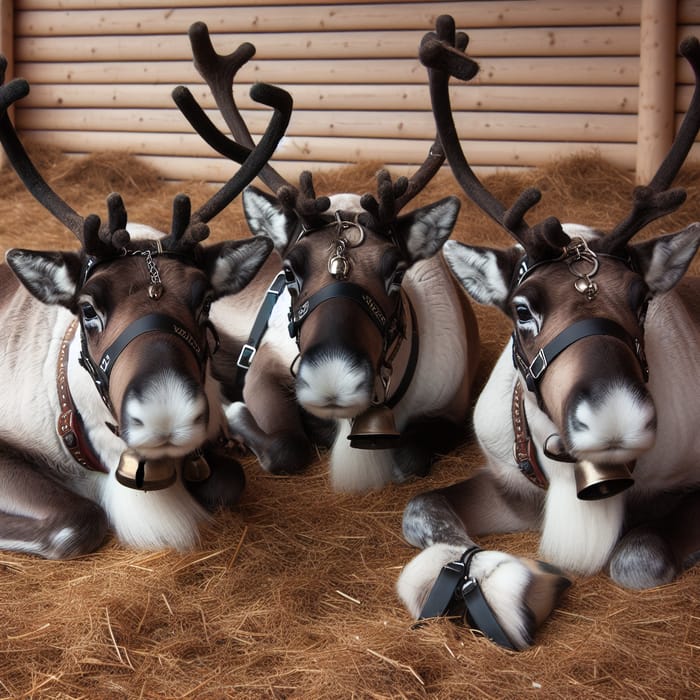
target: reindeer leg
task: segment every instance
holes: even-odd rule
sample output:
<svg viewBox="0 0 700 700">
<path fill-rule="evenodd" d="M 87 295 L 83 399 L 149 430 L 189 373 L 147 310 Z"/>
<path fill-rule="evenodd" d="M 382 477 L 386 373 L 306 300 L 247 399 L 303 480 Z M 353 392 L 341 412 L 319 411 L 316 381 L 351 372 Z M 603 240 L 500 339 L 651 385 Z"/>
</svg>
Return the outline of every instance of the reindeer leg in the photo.
<svg viewBox="0 0 700 700">
<path fill-rule="evenodd" d="M 104 510 L 97 504 L 69 490 L 52 477 L 43 473 L 17 456 L 3 452 L 0 468 L 0 548 L 31 553 L 49 559 L 64 559 L 80 556 L 94 551 L 103 543 L 107 532 L 108 522 Z"/>
<path fill-rule="evenodd" d="M 409 543 L 426 548 L 404 568 L 397 583 L 398 595 L 415 618 L 419 616 L 445 565 L 458 561 L 466 549 L 476 546 L 468 533 L 480 534 L 521 530 L 535 527 L 539 521 L 539 498 L 520 498 L 505 494 L 490 473 L 483 471 L 471 478 L 450 487 L 418 495 L 410 501 L 404 512 L 403 532 Z M 495 619 L 513 648 L 524 649 L 532 643 L 535 630 L 550 614 L 562 592 L 570 585 L 570 580 L 560 571 L 542 562 L 495 551 L 478 551 L 472 558 L 468 574 L 479 586 Z"/>
<path fill-rule="evenodd" d="M 264 469 L 272 473 L 293 473 L 302 470 L 310 463 L 313 453 L 312 445 L 304 430 L 292 388 L 288 386 L 287 373 L 274 365 L 274 359 L 265 356 L 264 345 L 256 357 L 256 362 L 248 372 L 244 388 L 244 403 L 235 402 L 225 410 L 233 438 L 241 441 L 253 452 Z M 265 367 L 264 371 L 256 371 L 256 367 Z"/>
<path fill-rule="evenodd" d="M 392 469 L 393 482 L 402 483 L 415 476 L 422 477 L 428 474 L 437 453 L 447 453 L 457 445 L 460 439 L 464 438 L 464 427 L 444 419 L 422 419 L 411 422 L 402 432 L 401 446 L 392 451 L 393 464 Z"/>
<path fill-rule="evenodd" d="M 683 571 L 700 561 L 700 491 L 682 495 L 669 513 L 656 520 L 638 525 L 630 529 L 620 540 L 613 551 L 608 566 L 611 578 L 620 586 L 633 589 L 645 589 L 665 584 L 672 581 Z"/>
<path fill-rule="evenodd" d="M 211 513 L 221 508 L 230 509 L 237 505 L 245 486 L 245 474 L 241 465 L 233 456 L 230 449 L 207 443 L 202 450 L 204 458 L 210 469 L 210 475 L 204 480 L 192 480 L 184 479 L 185 486 L 195 499 Z"/>
</svg>

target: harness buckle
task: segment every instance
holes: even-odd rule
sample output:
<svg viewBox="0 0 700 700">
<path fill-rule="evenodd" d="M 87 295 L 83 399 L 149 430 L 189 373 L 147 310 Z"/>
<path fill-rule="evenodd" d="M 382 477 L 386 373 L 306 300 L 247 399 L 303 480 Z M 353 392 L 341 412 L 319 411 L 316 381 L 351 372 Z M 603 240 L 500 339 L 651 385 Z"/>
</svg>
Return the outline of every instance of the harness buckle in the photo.
<svg viewBox="0 0 700 700">
<path fill-rule="evenodd" d="M 257 351 L 257 349 L 252 345 L 247 343 L 243 345 L 237 360 L 237 365 L 238 367 L 246 370 L 250 368 L 253 359 Z"/>
<path fill-rule="evenodd" d="M 529 366 L 528 371 L 530 375 L 534 380 L 538 380 L 544 372 L 548 365 L 547 359 L 543 348 L 541 348 Z"/>
</svg>

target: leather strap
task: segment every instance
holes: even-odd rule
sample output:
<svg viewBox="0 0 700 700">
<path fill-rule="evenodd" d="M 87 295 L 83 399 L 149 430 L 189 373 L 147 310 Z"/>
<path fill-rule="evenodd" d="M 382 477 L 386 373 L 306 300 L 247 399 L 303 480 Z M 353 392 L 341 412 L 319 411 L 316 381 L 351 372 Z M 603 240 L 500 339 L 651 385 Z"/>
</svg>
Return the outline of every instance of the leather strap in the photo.
<svg viewBox="0 0 700 700">
<path fill-rule="evenodd" d="M 514 448 L 514 456 L 518 467 L 523 475 L 540 488 L 548 489 L 548 480 L 538 461 L 536 451 L 530 434 L 524 407 L 524 402 L 522 386 L 518 379 L 514 387 L 512 401 L 512 420 L 515 437 Z"/>
<path fill-rule="evenodd" d="M 474 577 L 470 576 L 470 568 L 473 557 L 482 550 L 477 546 L 472 546 L 466 550 L 458 561 L 448 562 L 442 569 L 419 615 L 419 619 L 447 615 L 458 615 L 465 614 L 470 625 L 481 632 L 492 641 L 508 649 L 515 650 L 516 648 L 503 629 L 485 598 L 480 586 Z"/>
<path fill-rule="evenodd" d="M 349 299 L 359 304 L 376 326 L 382 335 L 386 334 L 387 318 L 381 308 L 374 298 L 359 285 L 349 282 L 340 281 L 327 285 L 309 298 L 295 311 L 290 312 L 289 334 L 293 338 L 297 338 L 302 323 L 316 307 L 328 300 L 340 297 Z"/>
<path fill-rule="evenodd" d="M 268 327 L 270 317 L 279 297 L 286 285 L 286 280 L 284 272 L 279 272 L 268 288 L 259 309 L 247 342 L 243 346 L 239 354 L 237 361 L 238 370 L 235 379 L 235 384 L 238 389 L 242 389 L 246 373 L 250 367 L 262 339 Z"/>
<path fill-rule="evenodd" d="M 413 305 L 406 294 L 406 301 L 410 312 L 411 322 L 411 344 L 409 358 L 400 383 L 396 390 L 386 402 L 387 407 L 394 408 L 404 396 L 412 382 L 417 364 L 420 344 L 417 319 Z"/>
<path fill-rule="evenodd" d="M 74 404 L 67 381 L 67 370 L 70 344 L 75 334 L 78 324 L 75 318 L 68 327 L 60 346 L 57 365 L 57 392 L 60 405 L 60 411 L 57 423 L 57 432 L 63 443 L 75 460 L 85 468 L 94 471 L 109 473 L 96 454 L 85 433 L 84 424 L 81 416 Z"/>
</svg>

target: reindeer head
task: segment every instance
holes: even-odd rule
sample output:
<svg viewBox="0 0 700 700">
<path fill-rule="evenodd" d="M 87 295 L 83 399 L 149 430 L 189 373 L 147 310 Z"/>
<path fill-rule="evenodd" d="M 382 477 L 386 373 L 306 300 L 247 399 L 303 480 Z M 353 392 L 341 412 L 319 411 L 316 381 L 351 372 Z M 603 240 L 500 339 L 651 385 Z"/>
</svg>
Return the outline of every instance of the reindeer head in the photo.
<svg viewBox="0 0 700 700">
<path fill-rule="evenodd" d="M 372 406 L 396 402 L 398 381 L 392 374 L 392 366 L 410 329 L 410 300 L 402 291 L 403 276 L 414 264 L 437 253 L 451 232 L 459 209 L 459 201 L 452 197 L 401 216 L 397 215 L 407 184 L 405 178 L 392 183 L 387 172 L 378 173 L 379 202 L 371 195 L 337 195 L 316 199 L 310 186 L 310 174 L 301 177 L 307 188 L 303 196 L 290 187 L 278 189 L 279 201 L 249 188 L 244 194 L 244 203 L 250 226 L 254 233 L 271 237 L 283 258 L 283 268 L 291 298 L 290 333 L 297 340 L 300 356 L 296 371 L 296 396 L 305 409 L 322 418 L 354 418 Z"/>
<path fill-rule="evenodd" d="M 244 209 L 252 232 L 271 238 L 283 260 L 283 267 L 291 297 L 290 334 L 297 339 L 300 355 L 295 365 L 297 397 L 303 407 L 320 418 L 354 418 L 371 406 L 398 400 L 398 378 L 392 382 L 392 364 L 406 335 L 411 316 L 410 301 L 401 290 L 402 275 L 413 265 L 436 254 L 450 234 L 458 213 L 459 199 L 452 197 L 402 216 L 398 213 L 426 184 L 444 162 L 444 154 L 436 142 L 422 167 L 410 180 L 401 177 L 394 183 L 384 170 L 378 174 L 378 195 L 340 195 L 316 197 L 309 172 L 301 175 L 299 188 L 293 187 L 268 165 L 261 172 L 261 178 L 276 196 L 268 195 L 252 187 L 244 191 Z M 194 24 L 189 31 L 196 66 L 209 85 L 237 143 L 250 147 L 253 141 L 233 101 L 230 85 L 237 70 L 254 54 L 253 46 L 225 57 L 217 54 L 212 45 L 205 24 Z M 201 113 L 185 93 L 177 102 L 197 131 L 216 149 L 235 159 L 236 143 L 228 141 Z"/>
<path fill-rule="evenodd" d="M 551 454 L 594 462 L 616 463 L 629 462 L 651 447 L 655 439 L 656 411 L 646 385 L 647 367 L 644 351 L 644 326 L 648 300 L 671 289 L 681 279 L 700 244 L 700 225 L 694 224 L 677 233 L 633 245 L 630 240 L 644 225 L 680 207 L 686 196 L 683 190 L 668 189 L 686 157 L 700 125 L 700 98 L 697 87 L 700 47 L 696 39 L 686 40 L 680 49 L 696 71 L 696 91 L 673 147 L 649 186 L 636 189 L 631 214 L 607 235 L 582 226 L 564 225 L 552 217 L 530 228 L 522 217 L 540 198 L 538 190 L 526 190 L 508 211 L 482 186 L 465 160 L 451 114 L 448 87 L 449 73 L 456 74 L 464 55 L 455 45 L 455 28 L 451 17 L 439 17 L 435 33 L 427 34 L 421 48 L 421 59 L 428 67 L 434 115 L 443 147 L 458 182 L 469 197 L 516 239 L 517 245 L 507 251 L 482 248 L 449 241 L 443 252 L 458 280 L 477 302 L 496 305 L 513 321 L 513 358 L 525 384 L 552 422 Z"/>
<path fill-rule="evenodd" d="M 273 248 L 265 239 L 230 241 L 207 246 L 202 243 L 209 234 L 207 222 L 222 210 L 250 182 L 274 150 L 288 123 L 292 103 L 287 93 L 271 86 L 256 86 L 252 97 L 276 109 L 259 147 L 246 151 L 243 167 L 207 202 L 192 214 L 188 197 L 179 194 L 174 200 L 172 229 L 168 235 L 144 226 L 131 227 L 139 236 L 127 232 L 127 213 L 120 196 L 114 193 L 107 198 L 108 220 L 103 225 L 97 216 L 81 217 L 51 189 L 32 164 L 7 115 L 8 106 L 28 93 L 27 81 L 17 79 L 0 87 L 0 139 L 12 165 L 33 196 L 75 235 L 82 246 L 75 252 L 42 252 L 14 249 L 7 252 L 6 260 L 21 283 L 41 302 L 65 307 L 75 314 L 81 337 L 81 364 L 85 367 L 117 424 L 116 430 L 129 447 L 145 459 L 181 457 L 199 447 L 218 430 L 218 395 L 207 373 L 207 362 L 216 345 L 216 334 L 208 318 L 209 307 L 215 299 L 237 292 L 254 276 Z M 0 84 L 4 81 L 5 63 L 1 67 Z"/>
</svg>

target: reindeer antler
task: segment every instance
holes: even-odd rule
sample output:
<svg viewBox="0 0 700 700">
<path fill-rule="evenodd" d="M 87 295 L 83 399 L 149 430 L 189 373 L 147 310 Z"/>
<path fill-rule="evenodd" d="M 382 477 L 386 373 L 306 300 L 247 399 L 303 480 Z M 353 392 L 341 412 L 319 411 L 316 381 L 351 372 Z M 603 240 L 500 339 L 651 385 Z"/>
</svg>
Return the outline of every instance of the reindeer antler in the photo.
<svg viewBox="0 0 700 700">
<path fill-rule="evenodd" d="M 127 213 L 121 196 L 113 192 L 107 199 L 108 220 L 102 225 L 99 218 L 93 214 L 84 219 L 58 196 L 36 169 L 19 139 L 7 113 L 9 106 L 29 93 L 29 85 L 24 79 L 15 79 L 6 85 L 3 84 L 7 61 L 0 55 L 0 140 L 14 169 L 31 194 L 78 238 L 87 254 L 97 259 L 112 257 L 130 242 L 127 230 Z M 286 91 L 270 85 L 256 84 L 251 89 L 251 96 L 255 101 L 272 107 L 274 112 L 266 130 L 257 147 L 242 149 L 237 160 L 243 164 L 226 184 L 192 215 L 190 200 L 186 195 L 176 195 L 173 204 L 173 219 L 171 233 L 160 242 L 164 250 L 181 253 L 190 251 L 210 234 L 206 223 L 223 210 L 257 175 L 270 158 L 287 128 L 292 110 L 292 98 Z"/>
<path fill-rule="evenodd" d="M 361 199 L 361 206 L 367 211 L 362 216 L 366 225 L 372 225 L 378 229 L 390 227 L 402 209 L 425 188 L 442 166 L 446 156 L 438 135 L 431 146 L 424 162 L 410 178 L 400 177 L 392 183 L 390 175 L 384 168 L 377 173 L 377 198 L 368 192 Z M 478 65 L 464 54 L 469 40 L 468 36 L 462 32 L 454 34 L 454 25 L 449 49 L 459 57 L 459 74 L 467 80 L 475 76 L 479 69 Z"/>
<path fill-rule="evenodd" d="M 683 188 L 668 189 L 680 170 L 700 129 L 700 43 L 696 37 L 688 37 L 682 41 L 679 51 L 690 64 L 694 72 L 695 84 L 693 95 L 683 120 L 670 149 L 647 187 L 638 187 L 634 189 L 632 211 L 613 230 L 603 241 L 604 249 L 608 252 L 621 249 L 640 231 L 651 222 L 676 210 L 683 204 L 686 198 L 686 192 Z"/>
<path fill-rule="evenodd" d="M 229 159 L 240 163 L 254 145 L 251 134 L 236 105 L 233 94 L 233 85 L 237 72 L 255 53 L 255 47 L 246 41 L 229 55 L 218 54 L 212 44 L 207 25 L 202 22 L 196 22 L 189 28 L 189 33 L 195 67 L 209 87 L 219 110 L 233 138 L 229 138 L 220 131 L 207 116 L 187 88 L 180 86 L 173 91 L 173 98 L 181 112 L 201 137 L 215 150 Z M 315 198 L 310 172 L 302 173 L 300 180 L 301 191 L 282 177 L 270 164 L 266 163 L 257 175 L 279 199 L 286 209 L 295 211 L 308 229 L 317 225 L 319 215 L 329 207 L 330 203 L 327 197 Z M 257 87 L 252 86 L 251 97 Z"/>
<path fill-rule="evenodd" d="M 482 210 L 520 242 L 525 245 L 531 237 L 530 230 L 524 219 L 525 213 L 539 201 L 541 194 L 536 188 L 529 188 L 523 191 L 509 210 L 483 186 L 469 165 L 461 146 L 453 118 L 449 92 L 449 79 L 451 75 L 466 80 L 475 75 L 474 64 L 459 48 L 454 20 L 450 15 L 441 15 L 436 21 L 436 31 L 427 33 L 422 41 L 419 53 L 421 62 L 427 67 L 433 112 L 440 140 L 456 179 L 464 191 Z"/>
</svg>

